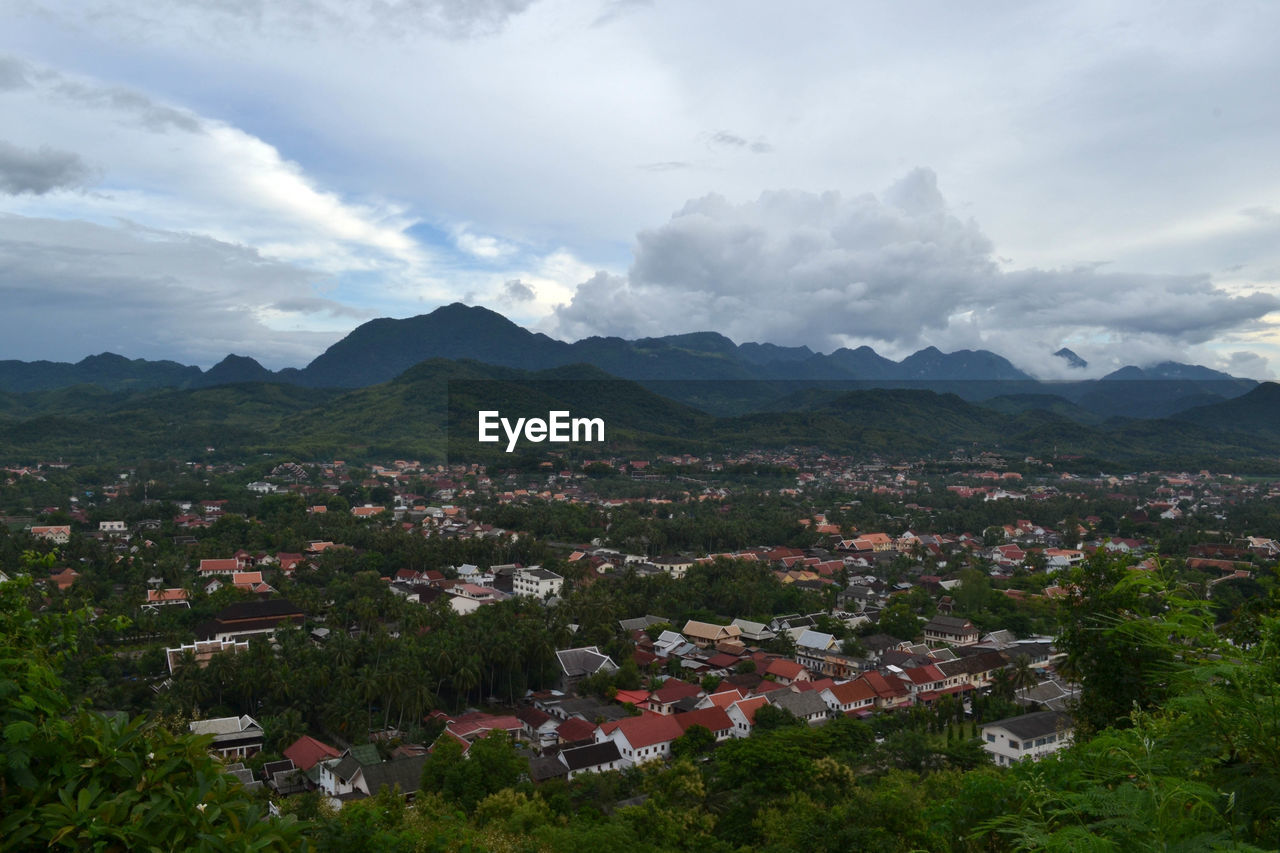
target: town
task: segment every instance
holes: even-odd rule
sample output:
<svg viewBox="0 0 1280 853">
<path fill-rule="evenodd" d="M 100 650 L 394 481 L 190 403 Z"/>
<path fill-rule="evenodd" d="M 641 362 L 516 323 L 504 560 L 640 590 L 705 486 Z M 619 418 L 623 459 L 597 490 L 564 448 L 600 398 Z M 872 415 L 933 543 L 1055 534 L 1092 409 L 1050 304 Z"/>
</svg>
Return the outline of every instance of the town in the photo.
<svg viewBox="0 0 1280 853">
<path fill-rule="evenodd" d="M 612 774 L 623 780 L 594 794 L 634 805 L 650 797 L 638 772 L 731 751 L 729 745 L 784 728 L 866 733 L 863 773 L 1017 765 L 1071 745 L 1078 721 L 1091 734 L 1109 721 L 1098 702 L 1082 706 L 1082 671 L 1061 634 L 1064 612 L 1082 605 L 1081 570 L 1104 563 L 1122 573 L 1158 576 L 1208 601 L 1220 634 L 1247 644 L 1280 562 L 1280 480 L 1208 471 L 1081 472 L 1068 459 L 1014 458 L 969 447 L 941 459 L 859 459 L 800 449 L 705 456 L 571 458 L 552 452 L 532 471 L 395 459 L 372 464 L 265 460 L 146 463 L 120 471 L 35 463 L 3 470 L 2 581 L 23 584 L 35 609 L 87 609 L 91 616 L 74 686 L 93 707 L 158 716 L 202 736 L 247 797 L 261 797 L 276 814 L 340 813 L 354 802 L 439 795 L 475 752 L 503 750 L 510 773 L 492 773 L 468 806 L 515 784 L 581 786 Z"/>
</svg>

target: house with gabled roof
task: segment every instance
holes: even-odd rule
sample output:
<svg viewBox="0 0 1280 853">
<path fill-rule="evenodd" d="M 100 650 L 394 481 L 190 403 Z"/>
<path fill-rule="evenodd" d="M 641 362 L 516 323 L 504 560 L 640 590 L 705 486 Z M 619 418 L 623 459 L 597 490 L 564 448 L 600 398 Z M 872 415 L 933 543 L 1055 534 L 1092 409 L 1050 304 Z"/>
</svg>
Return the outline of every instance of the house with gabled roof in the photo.
<svg viewBox="0 0 1280 853">
<path fill-rule="evenodd" d="M 147 589 L 147 598 L 140 608 L 145 611 L 158 612 L 160 607 L 171 606 L 186 608 L 190 608 L 189 594 L 187 590 L 182 588 L 172 588 L 168 589 Z"/>
<path fill-rule="evenodd" d="M 790 712 L 798 719 L 812 725 L 818 725 L 827 721 L 829 717 L 829 708 L 817 691 L 794 692 L 790 691 L 778 691 L 770 695 L 770 701 L 774 706 Z"/>
<path fill-rule="evenodd" d="M 966 646 L 975 645 L 979 642 L 981 633 L 969 620 L 961 618 L 942 615 L 935 615 L 923 628 L 924 639 L 928 643 L 945 643 L 956 646 Z"/>
<path fill-rule="evenodd" d="M 619 668 L 609 656 L 604 654 L 595 646 L 562 649 L 554 652 L 561 667 L 563 678 L 566 683 L 574 682 L 582 678 L 601 672 L 614 672 Z"/>
<path fill-rule="evenodd" d="M 876 692 L 865 680 L 858 679 L 837 684 L 823 690 L 819 694 L 833 715 L 838 714 L 860 716 L 868 714 L 875 708 Z"/>
<path fill-rule="evenodd" d="M 1059 711 L 1044 711 L 998 720 L 981 726 L 982 746 L 993 756 L 997 766 L 1006 766 L 1027 759 L 1036 760 L 1068 746 L 1072 739 L 1074 724 L 1070 715 Z"/>
<path fill-rule="evenodd" d="M 292 761 L 295 767 L 304 772 L 309 771 L 319 762 L 340 757 L 341 754 L 339 750 L 308 735 L 304 735 L 283 750 L 283 756 Z"/>
<path fill-rule="evenodd" d="M 700 686 L 675 678 L 670 678 L 649 695 L 647 706 L 649 711 L 661 715 L 669 715 L 674 713 L 676 704 L 685 699 L 699 699 L 705 695 Z"/>
<path fill-rule="evenodd" d="M 809 680 L 811 676 L 808 670 L 798 662 L 782 658 L 778 658 L 769 662 L 765 670 L 765 674 L 773 676 L 779 684 L 789 685 L 797 681 Z"/>
<path fill-rule="evenodd" d="M 685 638 L 700 648 L 706 648 L 714 646 L 722 641 L 738 639 L 742 630 L 737 626 L 732 624 L 725 626 L 690 620 L 685 625 L 681 632 Z"/>
<path fill-rule="evenodd" d="M 557 739 L 557 731 L 562 721 L 542 710 L 533 706 L 523 706 L 516 710 L 515 716 L 521 721 L 523 737 L 540 750 L 556 745 Z"/>
<path fill-rule="evenodd" d="M 714 705 L 702 708 L 687 712 L 675 714 L 673 718 L 684 733 L 696 725 L 702 726 L 712 733 L 717 741 L 726 740 L 732 736 L 734 725 L 728 714 L 721 708 Z"/>
<path fill-rule="evenodd" d="M 726 709 L 727 714 L 734 725 L 733 736 L 737 738 L 748 738 L 755 727 L 755 715 L 759 708 L 769 703 L 768 696 L 754 696 L 730 704 Z"/>
<path fill-rule="evenodd" d="M 190 733 L 197 735 L 212 735 L 213 740 L 208 750 L 223 757 L 249 757 L 260 751 L 264 743 L 264 731 L 258 722 L 248 715 L 237 717 L 224 717 L 189 722 Z"/>
<path fill-rule="evenodd" d="M 355 791 L 354 781 L 356 774 L 362 767 L 380 763 L 381 759 L 374 744 L 360 744 L 346 750 L 338 757 L 319 761 L 320 772 L 316 783 L 332 798 L 337 798 Z"/>
<path fill-rule="evenodd" d="M 35 526 L 30 528 L 30 532 L 34 537 L 41 538 L 56 544 L 65 544 L 69 541 L 71 530 L 70 525 L 54 525 L 52 526 Z"/>
<path fill-rule="evenodd" d="M 570 717 L 559 725 L 556 732 L 558 745 L 564 746 L 593 741 L 596 731 L 596 724 L 579 717 Z"/>
<path fill-rule="evenodd" d="M 794 641 L 798 648 L 823 652 L 838 648 L 839 644 L 831 634 L 811 629 L 804 629 Z"/>
<path fill-rule="evenodd" d="M 567 778 L 572 779 L 577 776 L 586 773 L 620 770 L 630 765 L 626 763 L 616 740 L 609 739 L 604 741 L 566 749 L 560 751 L 558 758 L 567 770 Z"/>
<path fill-rule="evenodd" d="M 597 744 L 610 740 L 615 742 L 626 766 L 633 766 L 668 757 L 672 742 L 684 733 L 672 716 L 656 714 L 645 714 L 637 717 L 630 717 L 616 722 L 606 723 L 597 728 L 595 738 Z"/>
<path fill-rule="evenodd" d="M 391 790 L 399 790 L 402 796 L 413 798 L 420 786 L 424 768 L 429 756 L 424 754 L 393 759 L 359 767 L 351 780 L 352 789 L 371 797 L 377 794 L 384 788 Z"/>
<path fill-rule="evenodd" d="M 921 704 L 929 704 L 943 695 L 967 691 L 973 689 L 964 675 L 949 675 L 938 665 L 927 665 L 903 669 L 899 676 L 908 686 L 916 703 Z"/>
<path fill-rule="evenodd" d="M 876 695 L 875 706 L 878 710 L 890 710 L 910 706 L 912 702 L 912 695 L 906 684 L 901 680 L 895 677 L 888 677 L 876 671 L 869 671 L 858 677 L 870 686 Z"/>
<path fill-rule="evenodd" d="M 763 623 L 756 622 L 736 617 L 730 624 L 739 628 L 739 639 L 745 642 L 762 643 L 772 639 L 776 636 L 776 632 Z"/>
</svg>

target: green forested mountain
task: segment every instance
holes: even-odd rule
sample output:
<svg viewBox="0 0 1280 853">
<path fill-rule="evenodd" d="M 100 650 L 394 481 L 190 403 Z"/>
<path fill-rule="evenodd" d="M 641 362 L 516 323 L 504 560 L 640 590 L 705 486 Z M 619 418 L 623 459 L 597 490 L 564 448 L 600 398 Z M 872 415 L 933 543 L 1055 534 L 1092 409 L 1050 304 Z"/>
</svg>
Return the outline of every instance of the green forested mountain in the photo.
<svg viewBox="0 0 1280 853">
<path fill-rule="evenodd" d="M 75 363 L 0 361 L 0 392 L 44 391 L 86 384 L 113 391 L 197 388 L 249 382 L 274 382 L 317 388 L 362 388 L 389 382 L 417 364 L 434 359 L 472 360 L 486 365 L 536 371 L 587 363 L 619 378 L 641 381 L 659 394 L 721 416 L 791 408 L 787 398 L 801 386 L 830 398 L 855 390 L 887 387 L 955 394 L 971 402 L 1010 396 L 1052 395 L 1071 401 L 1080 414 L 1050 403 L 1050 409 L 1086 423 L 1112 417 L 1161 418 L 1192 407 L 1233 399 L 1257 384 L 1203 367 L 1166 362 L 1149 368 L 1125 367 L 1099 380 L 1040 383 L 998 355 L 981 349 L 944 353 L 931 346 L 895 362 L 865 346 L 818 354 L 807 348 L 755 343 L 738 344 L 713 331 L 628 340 L 617 337 L 590 337 L 570 344 L 527 330 L 489 309 L 454 303 L 423 315 L 403 319 L 381 318 L 362 324 L 303 368 L 288 368 L 272 373 L 250 357 L 231 355 L 207 371 L 167 361 L 130 360 L 107 352 Z"/>
<path fill-rule="evenodd" d="M 1126 466 L 1163 463 L 1199 467 L 1270 458 L 1280 453 L 1280 433 L 1273 427 L 1277 385 L 1267 384 L 1240 399 L 1200 408 L 1178 420 L 1113 420 L 1082 425 L 1064 400 L 1043 409 L 1016 399 L 986 406 L 927 390 L 869 389 L 834 395 L 830 389 L 810 389 L 784 398 L 781 410 L 718 418 L 585 364 L 535 371 L 437 359 L 417 365 L 388 383 L 346 391 L 277 384 L 251 383 L 187 390 L 112 392 L 86 387 L 0 396 L 0 457 L 11 462 L 58 458 L 76 460 L 186 456 L 280 452 L 311 458 L 338 455 L 369 459 L 405 454 L 423 457 L 512 460 L 503 443 L 477 443 L 477 412 L 494 409 L 509 419 L 545 416 L 553 410 L 605 421 L 607 445 L 574 447 L 580 455 L 643 452 L 714 452 L 737 449 L 801 446 L 902 458 L 979 448 L 1043 455 L 1067 454 Z M 538 457 L 565 446 L 523 443 L 520 452 Z"/>
</svg>

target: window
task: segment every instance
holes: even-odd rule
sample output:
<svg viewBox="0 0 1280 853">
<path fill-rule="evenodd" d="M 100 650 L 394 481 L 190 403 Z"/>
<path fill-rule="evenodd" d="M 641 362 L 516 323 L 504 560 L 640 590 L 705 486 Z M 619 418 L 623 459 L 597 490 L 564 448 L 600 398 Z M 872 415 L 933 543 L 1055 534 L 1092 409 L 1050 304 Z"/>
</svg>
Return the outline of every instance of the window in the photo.
<svg viewBox="0 0 1280 853">
<path fill-rule="evenodd" d="M 994 743 L 996 740 L 996 735 L 988 733 L 986 736 L 986 740 L 990 743 Z"/>
</svg>

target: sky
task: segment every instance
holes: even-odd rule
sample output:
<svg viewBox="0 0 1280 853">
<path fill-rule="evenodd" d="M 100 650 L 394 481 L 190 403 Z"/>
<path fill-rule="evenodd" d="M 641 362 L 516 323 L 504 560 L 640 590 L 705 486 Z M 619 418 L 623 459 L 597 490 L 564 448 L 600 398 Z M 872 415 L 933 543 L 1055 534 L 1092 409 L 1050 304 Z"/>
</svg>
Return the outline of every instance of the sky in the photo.
<svg viewBox="0 0 1280 853">
<path fill-rule="evenodd" d="M 1064 345 L 1088 360 L 1087 376 L 1172 358 L 1262 380 L 1280 374 L 1280 3 L 996 2 L 986 4 L 617 0 L 0 0 L 0 358 L 74 360 L 103 351 L 210 366 L 233 351 L 274 368 L 303 365 L 364 320 L 417 315 L 452 302 L 482 305 L 556 338 L 659 336 L 700 330 L 824 351 L 866 344 L 895 359 L 925 347 L 991 349 L 1044 379 L 1078 374 L 1051 354 Z"/>
</svg>

